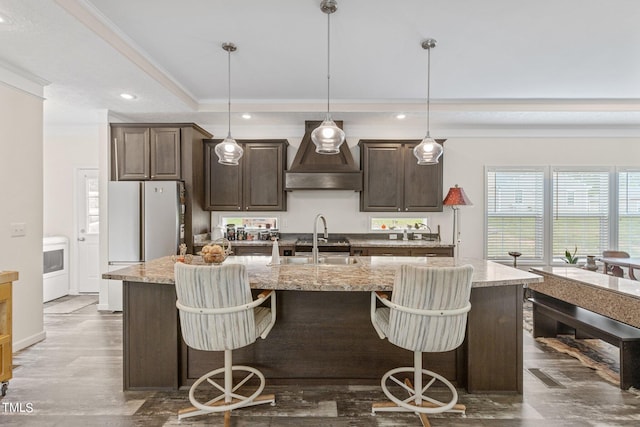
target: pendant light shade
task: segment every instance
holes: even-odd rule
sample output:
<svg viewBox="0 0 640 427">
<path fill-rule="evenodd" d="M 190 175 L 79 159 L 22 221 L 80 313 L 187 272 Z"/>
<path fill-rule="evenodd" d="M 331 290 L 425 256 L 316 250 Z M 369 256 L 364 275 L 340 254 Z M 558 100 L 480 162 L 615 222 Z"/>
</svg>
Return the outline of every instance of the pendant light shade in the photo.
<svg viewBox="0 0 640 427">
<path fill-rule="evenodd" d="M 331 118 L 329 105 L 330 101 L 330 17 L 337 9 L 337 2 L 334 0 L 323 0 L 321 4 L 321 9 L 323 13 L 327 14 L 327 81 L 327 114 L 325 120 L 311 133 L 311 141 L 315 144 L 317 153 L 324 154 L 339 154 L 341 145 L 345 139 L 345 134 L 343 130 L 339 128 Z"/>
<path fill-rule="evenodd" d="M 430 135 L 430 55 L 431 49 L 435 47 L 437 42 L 433 39 L 429 39 L 422 42 L 422 47 L 428 51 L 427 82 L 427 112 L 426 116 L 427 122 L 427 130 L 425 138 L 414 148 L 413 152 L 417 160 L 417 165 L 432 165 L 437 164 L 443 153 L 443 149 L 442 145 L 436 142 Z"/>
<path fill-rule="evenodd" d="M 228 54 L 228 135 L 222 142 L 216 145 L 214 150 L 218 158 L 218 163 L 226 165 L 238 165 L 238 163 L 243 154 L 243 150 L 232 137 L 230 129 L 231 115 L 230 113 L 231 109 L 231 72 L 230 61 L 231 53 L 238 49 L 233 43 L 224 43 L 222 47 Z"/>
</svg>

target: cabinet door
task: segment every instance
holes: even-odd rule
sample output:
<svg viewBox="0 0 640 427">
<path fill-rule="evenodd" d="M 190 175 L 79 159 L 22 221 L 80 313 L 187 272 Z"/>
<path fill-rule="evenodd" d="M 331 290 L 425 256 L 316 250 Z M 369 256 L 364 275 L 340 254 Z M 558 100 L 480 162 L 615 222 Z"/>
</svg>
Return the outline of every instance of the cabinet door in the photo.
<svg viewBox="0 0 640 427">
<path fill-rule="evenodd" d="M 204 143 L 205 149 L 205 209 L 209 210 L 232 211 L 237 211 L 242 209 L 242 166 L 244 162 L 244 157 L 240 159 L 240 164 L 236 166 L 226 165 L 220 164 L 214 150 L 215 146 L 223 140 L 210 140 Z"/>
<path fill-rule="evenodd" d="M 404 191 L 404 204 L 402 210 L 407 212 L 416 211 L 422 212 L 429 211 L 442 211 L 442 203 L 443 199 L 442 192 L 443 158 L 435 165 L 418 165 L 415 157 L 413 154 L 413 149 L 416 144 L 406 144 L 403 151 L 404 173 L 404 181 L 403 185 Z"/>
<path fill-rule="evenodd" d="M 426 257 L 453 257 L 453 247 L 439 247 L 435 248 L 411 248 L 411 256 Z"/>
<path fill-rule="evenodd" d="M 367 247 L 366 250 L 366 255 L 369 256 L 411 256 L 410 248 L 390 247 Z"/>
<path fill-rule="evenodd" d="M 149 128 L 131 127 L 115 127 L 113 130 L 112 172 L 113 170 L 112 179 L 121 180 L 147 180 L 151 178 L 150 169 L 150 153 Z"/>
<path fill-rule="evenodd" d="M 181 151 L 180 128 L 150 128 L 150 173 L 151 179 L 158 180 L 177 180 L 181 179 Z"/>
<path fill-rule="evenodd" d="M 248 211 L 281 211 L 286 210 L 286 195 L 284 191 L 283 178 L 285 165 L 286 145 L 279 142 L 268 143 L 256 142 L 248 142 L 242 145 L 244 149 L 243 160 L 243 195 L 244 209 Z"/>
<path fill-rule="evenodd" d="M 361 157 L 363 173 L 363 190 L 360 197 L 361 211 L 399 212 L 403 204 L 403 194 L 402 145 L 395 143 L 362 143 Z"/>
</svg>

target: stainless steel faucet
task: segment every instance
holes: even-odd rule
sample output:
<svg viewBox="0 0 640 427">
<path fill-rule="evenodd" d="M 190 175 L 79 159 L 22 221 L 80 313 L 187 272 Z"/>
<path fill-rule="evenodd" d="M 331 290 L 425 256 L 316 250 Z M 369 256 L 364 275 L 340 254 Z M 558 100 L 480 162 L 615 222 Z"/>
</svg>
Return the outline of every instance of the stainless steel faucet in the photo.
<svg viewBox="0 0 640 427">
<path fill-rule="evenodd" d="M 315 218 L 314 222 L 312 255 L 313 263 L 316 264 L 318 263 L 319 259 L 318 241 L 317 230 L 318 220 L 321 218 L 324 226 L 324 239 L 328 239 L 328 233 L 326 219 L 322 214 L 318 214 Z"/>
</svg>

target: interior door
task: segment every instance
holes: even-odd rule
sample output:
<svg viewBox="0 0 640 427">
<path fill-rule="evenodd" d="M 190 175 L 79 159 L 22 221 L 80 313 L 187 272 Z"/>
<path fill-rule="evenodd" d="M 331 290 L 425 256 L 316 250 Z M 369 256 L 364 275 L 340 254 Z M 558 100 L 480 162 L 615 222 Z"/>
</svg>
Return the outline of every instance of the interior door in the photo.
<svg viewBox="0 0 640 427">
<path fill-rule="evenodd" d="M 77 169 L 75 178 L 76 200 L 76 242 L 75 259 L 77 287 L 79 293 L 95 293 L 99 291 L 100 275 L 99 250 L 99 186 L 97 169 Z"/>
</svg>

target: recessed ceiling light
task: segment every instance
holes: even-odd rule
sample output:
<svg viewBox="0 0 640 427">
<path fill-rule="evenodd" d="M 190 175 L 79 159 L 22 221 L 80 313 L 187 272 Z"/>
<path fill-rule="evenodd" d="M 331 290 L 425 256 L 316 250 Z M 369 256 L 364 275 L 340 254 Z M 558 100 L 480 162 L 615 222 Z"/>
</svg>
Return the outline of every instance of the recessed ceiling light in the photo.
<svg viewBox="0 0 640 427">
<path fill-rule="evenodd" d="M 397 113 L 396 118 L 401 120 L 406 118 L 406 115 L 402 113 L 399 114 L 398 115 Z"/>
<path fill-rule="evenodd" d="M 251 117 L 251 114 L 247 113 L 243 113 L 245 114 L 242 114 L 242 118 L 245 119 L 251 119 L 252 115 Z"/>
<path fill-rule="evenodd" d="M 131 100 L 136 99 L 136 96 L 128 93 L 122 93 L 121 92 L 120 97 L 127 100 Z"/>
<path fill-rule="evenodd" d="M 5 21 L 4 17 L 1 15 L 0 16 L 0 23 L 4 23 Z"/>
</svg>

